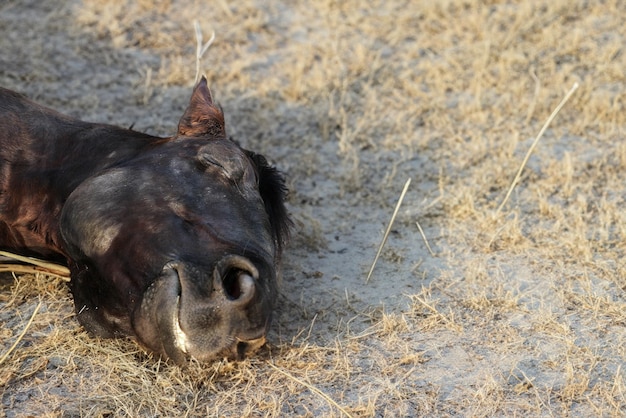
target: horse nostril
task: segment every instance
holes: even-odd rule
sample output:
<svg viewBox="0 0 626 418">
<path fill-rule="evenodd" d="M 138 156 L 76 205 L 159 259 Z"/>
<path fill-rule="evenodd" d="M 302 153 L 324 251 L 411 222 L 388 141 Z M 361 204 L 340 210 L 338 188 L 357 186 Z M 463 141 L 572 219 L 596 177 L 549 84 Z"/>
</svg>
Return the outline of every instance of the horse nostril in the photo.
<svg viewBox="0 0 626 418">
<path fill-rule="evenodd" d="M 241 287 L 238 279 L 239 273 L 235 270 L 229 270 L 222 278 L 222 283 L 226 294 L 228 298 L 232 300 L 234 299 L 238 299 L 241 293 Z"/>
<path fill-rule="evenodd" d="M 226 272 L 222 278 L 222 283 L 226 296 L 231 300 L 238 300 L 242 295 L 252 290 L 254 284 L 254 280 L 249 273 L 238 269 L 231 269 Z"/>
<path fill-rule="evenodd" d="M 225 257 L 219 261 L 215 268 L 214 275 L 214 287 L 221 288 L 225 297 L 230 301 L 238 305 L 243 306 L 249 303 L 252 299 L 255 293 L 255 283 L 259 276 L 259 272 L 249 259 L 240 256 L 233 255 Z"/>
</svg>

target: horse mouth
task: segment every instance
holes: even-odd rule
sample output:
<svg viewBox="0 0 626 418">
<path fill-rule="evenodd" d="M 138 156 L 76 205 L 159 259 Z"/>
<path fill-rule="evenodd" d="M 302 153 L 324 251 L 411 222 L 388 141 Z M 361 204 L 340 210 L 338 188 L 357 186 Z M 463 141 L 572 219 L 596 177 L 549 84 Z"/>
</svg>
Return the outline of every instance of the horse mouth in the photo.
<svg viewBox="0 0 626 418">
<path fill-rule="evenodd" d="M 180 325 L 179 317 L 180 305 L 180 294 L 176 300 L 172 321 L 172 328 L 174 340 L 174 345 L 183 353 L 187 354 L 189 341 L 186 334 L 182 329 Z"/>
<path fill-rule="evenodd" d="M 238 341 L 233 349 L 233 353 L 237 360 L 242 360 L 258 351 L 266 342 L 266 337 L 262 335 L 262 337 L 250 340 L 243 341 L 243 340 Z"/>
<path fill-rule="evenodd" d="M 181 303 L 181 296 L 179 293 L 172 308 L 171 325 L 170 331 L 175 352 L 171 352 L 167 353 L 170 357 L 175 358 L 179 364 L 184 357 L 188 358 L 199 356 L 200 358 L 205 357 L 199 353 L 194 353 L 194 345 L 188 335 L 183 329 L 180 321 Z M 266 342 L 265 328 L 260 332 L 250 335 L 235 337 L 232 345 L 222 351 L 221 356 L 233 360 L 242 360 L 257 352 Z M 211 356 L 215 358 L 220 357 L 220 354 Z"/>
<path fill-rule="evenodd" d="M 230 360 L 241 360 L 249 356 L 265 344 L 267 331 L 269 324 L 269 317 L 261 323 L 251 322 L 246 310 L 254 296 L 255 283 L 253 274 L 241 273 L 236 269 L 226 269 L 226 274 L 213 278 L 215 288 L 220 290 L 207 298 L 198 298 L 190 284 L 189 271 L 193 272 L 192 268 L 173 262 L 165 265 L 162 275 L 145 291 L 140 307 L 136 312 L 133 325 L 138 341 L 148 349 L 169 358 L 179 365 L 186 365 L 190 359 L 203 362 L 226 358 Z"/>
</svg>

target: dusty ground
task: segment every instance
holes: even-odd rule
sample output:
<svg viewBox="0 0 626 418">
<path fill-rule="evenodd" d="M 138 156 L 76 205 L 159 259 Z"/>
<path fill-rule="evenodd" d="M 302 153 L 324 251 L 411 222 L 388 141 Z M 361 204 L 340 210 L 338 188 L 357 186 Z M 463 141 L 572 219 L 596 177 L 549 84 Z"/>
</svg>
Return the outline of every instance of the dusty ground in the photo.
<svg viewBox="0 0 626 418">
<path fill-rule="evenodd" d="M 622 1 L 334 1 L 294 2 L 241 0 L 191 1 L 71 0 L 64 2 L 5 0 L 0 5 L 0 84 L 71 115 L 164 135 L 172 134 L 188 98 L 195 73 L 193 19 L 198 19 L 205 33 L 216 32 L 217 39 L 202 62 L 216 97 L 224 107 L 230 134 L 249 148 L 265 153 L 288 175 L 291 192 L 289 206 L 297 225 L 286 257 L 280 306 L 268 346 L 255 358 L 238 363 L 218 362 L 182 370 L 147 356 L 131 342 L 93 340 L 77 324 L 66 285 L 53 278 L 24 276 L 0 290 L 0 356 L 6 352 L 26 327 L 37 305 L 41 306 L 17 347 L 0 366 L 0 415 L 15 416 L 511 416 L 622 416 L 626 415 L 626 201 L 626 75 L 626 3 Z M 535 136 L 554 108 L 576 81 L 580 86 L 545 132 L 504 210 L 496 211 Z M 370 282 L 364 280 L 406 179 L 413 180 Z M 429 253 L 415 222 L 422 226 L 435 255 Z"/>
</svg>

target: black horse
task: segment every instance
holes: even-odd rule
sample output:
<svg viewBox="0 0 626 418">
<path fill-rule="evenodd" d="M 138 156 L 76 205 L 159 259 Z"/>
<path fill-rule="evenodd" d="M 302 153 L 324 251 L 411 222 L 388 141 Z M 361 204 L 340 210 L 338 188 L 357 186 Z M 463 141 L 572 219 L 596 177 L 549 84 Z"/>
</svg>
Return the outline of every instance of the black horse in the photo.
<svg viewBox="0 0 626 418">
<path fill-rule="evenodd" d="M 145 347 L 183 365 L 189 356 L 204 362 L 221 356 L 239 358 L 264 343 L 276 295 L 281 249 L 286 240 L 290 222 L 283 203 L 286 191 L 282 175 L 262 156 L 241 148 L 226 136 L 223 112 L 213 101 L 204 77 L 194 89 L 189 105 L 179 123 L 176 136 L 161 138 L 117 127 L 80 121 L 39 105 L 10 90 L 0 89 L 0 248 L 27 255 L 66 260 L 71 273 L 70 285 L 79 322 L 88 330 L 103 337 L 132 336 Z"/>
</svg>

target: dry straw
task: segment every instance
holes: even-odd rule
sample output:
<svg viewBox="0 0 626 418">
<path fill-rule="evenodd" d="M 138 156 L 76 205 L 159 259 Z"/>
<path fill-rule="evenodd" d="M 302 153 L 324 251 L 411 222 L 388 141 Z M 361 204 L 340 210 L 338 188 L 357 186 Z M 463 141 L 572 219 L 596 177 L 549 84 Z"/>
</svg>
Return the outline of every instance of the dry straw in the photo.
<svg viewBox="0 0 626 418">
<path fill-rule="evenodd" d="M 61 279 L 65 281 L 69 281 L 70 273 L 68 268 L 64 266 L 32 257 L 27 257 L 4 251 L 0 251 L 0 255 L 9 259 L 18 261 L 23 263 L 27 263 L 29 265 L 19 264 L 12 264 L 0 263 L 0 272 L 30 273 L 35 274 L 40 273 Z"/>
<path fill-rule="evenodd" d="M 366 283 L 368 283 L 370 279 L 376 264 L 379 258 L 383 248 L 387 240 L 393 224 L 397 215 L 399 209 L 407 191 L 411 181 L 410 177 L 406 182 L 397 203 L 382 240 L 374 260 L 368 274 L 366 279 Z"/>
<path fill-rule="evenodd" d="M 508 191 L 504 199 L 496 211 L 496 215 L 500 212 L 508 200 L 515 186 L 519 180 L 524 169 L 534 149 L 543 135 L 547 128 L 558 113 L 579 86 L 577 82 L 572 87 L 551 114 L 544 124 L 538 135 L 533 142 L 520 166 L 518 171 L 510 186 Z"/>
<path fill-rule="evenodd" d="M 11 347 L 8 350 L 0 359 L 0 366 L 5 361 L 17 346 L 24 336 L 31 325 L 42 304 L 41 299 L 38 304 L 35 308 L 27 324 Z"/>
<path fill-rule="evenodd" d="M 201 29 L 198 21 L 195 21 L 194 24 L 197 45 L 196 52 L 196 72 L 194 84 L 197 84 L 200 77 L 201 58 L 211 45 L 215 39 L 215 32 L 213 32 L 209 40 L 205 43 L 203 43 L 203 37 Z"/>
<path fill-rule="evenodd" d="M 416 221 L 416 225 L 428 250 L 431 256 L 435 257 L 436 256 L 431 247 L 423 230 L 421 226 L 418 221 Z"/>
<path fill-rule="evenodd" d="M 290 379 L 307 388 L 327 401 L 328 403 L 336 408 L 347 417 L 352 418 L 352 415 L 336 402 L 321 390 L 302 380 L 283 370 L 271 363 L 268 363 L 268 365 L 277 371 Z"/>
</svg>

